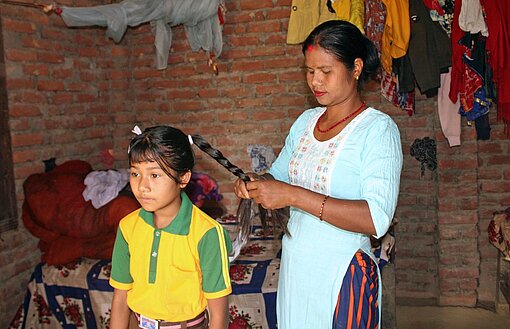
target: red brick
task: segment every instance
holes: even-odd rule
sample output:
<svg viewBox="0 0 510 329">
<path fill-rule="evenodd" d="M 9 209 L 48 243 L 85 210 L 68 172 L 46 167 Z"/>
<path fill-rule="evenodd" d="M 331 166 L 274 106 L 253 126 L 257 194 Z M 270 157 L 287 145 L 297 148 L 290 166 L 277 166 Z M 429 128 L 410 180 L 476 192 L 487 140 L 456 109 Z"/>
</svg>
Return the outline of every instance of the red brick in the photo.
<svg viewBox="0 0 510 329">
<path fill-rule="evenodd" d="M 273 0 L 244 0 L 240 2 L 240 9 L 246 11 L 250 11 L 258 9 L 263 9 L 272 8 L 273 6 Z"/>
<path fill-rule="evenodd" d="M 37 59 L 37 54 L 32 51 L 28 50 L 14 49 L 5 49 L 5 56 L 6 60 L 10 61 L 31 62 L 35 62 L 38 58 Z"/>
<path fill-rule="evenodd" d="M 217 97 L 219 93 L 217 89 L 202 89 L 198 91 L 197 95 L 201 98 L 210 98 Z"/>
<path fill-rule="evenodd" d="M 267 20 L 269 21 L 251 23 L 248 25 L 247 32 L 250 33 L 262 33 L 279 32 L 281 31 L 282 23 L 278 20 L 270 20 L 272 21 Z"/>
<path fill-rule="evenodd" d="M 181 111 L 196 110 L 200 110 L 204 108 L 204 106 L 201 102 L 193 101 L 188 101 L 184 102 L 174 102 L 174 104 L 173 105 L 175 110 Z"/>
<path fill-rule="evenodd" d="M 28 146 L 37 145 L 41 145 L 43 141 L 43 135 L 39 133 L 33 133 L 29 134 L 13 134 L 11 138 L 13 147 Z"/>
<path fill-rule="evenodd" d="M 40 151 L 31 149 L 32 150 L 26 150 L 13 152 L 12 156 L 13 162 L 13 163 L 18 164 L 16 163 L 21 163 L 29 161 L 35 161 L 39 159 L 40 157 Z"/>
<path fill-rule="evenodd" d="M 61 91 L 65 89 L 64 83 L 62 81 L 46 80 L 40 80 L 37 84 L 37 89 L 41 91 Z"/>
<path fill-rule="evenodd" d="M 288 96 L 284 94 L 280 94 L 280 96 L 273 96 L 272 98 L 271 105 L 274 106 L 303 106 L 305 102 L 305 100 L 303 96 L 297 95 L 290 95 Z"/>
<path fill-rule="evenodd" d="M 248 60 L 250 61 L 236 61 L 236 62 L 232 64 L 232 69 L 231 67 L 232 72 L 241 72 L 260 71 L 264 69 L 265 65 L 263 62 L 259 61 L 254 61 Z"/>
<path fill-rule="evenodd" d="M 174 89 L 176 90 L 170 90 L 166 92 L 166 96 L 170 99 L 188 99 L 192 98 L 196 96 L 196 92 L 192 90 Z"/>
<path fill-rule="evenodd" d="M 43 52 L 39 52 L 38 54 L 37 52 L 37 60 L 38 62 L 56 64 L 60 64 L 65 62 L 65 58 L 62 54 L 58 53 Z"/>
<path fill-rule="evenodd" d="M 496 155 L 498 156 L 493 156 L 487 157 L 487 162 L 486 164 L 491 166 L 504 165 L 508 165 L 510 162 L 510 155 Z"/>
<path fill-rule="evenodd" d="M 484 182 L 480 184 L 480 188 L 482 192 L 493 193 L 506 193 L 510 192 L 510 185 L 508 182 L 504 181 L 487 181 L 489 182 Z"/>
<path fill-rule="evenodd" d="M 252 84 L 267 82 L 275 82 L 276 78 L 275 74 L 269 73 L 257 73 L 255 74 L 248 74 L 244 76 L 243 81 L 243 82 L 248 83 L 254 83 Z"/>
<path fill-rule="evenodd" d="M 36 30 L 35 25 L 30 21 L 22 21 L 10 19 L 8 16 L 4 16 L 3 18 L 2 16 L 2 26 L 5 32 L 6 31 L 14 32 L 29 33 L 34 33 Z"/>
<path fill-rule="evenodd" d="M 243 36 L 239 35 L 241 36 L 234 36 L 229 38 L 226 42 L 227 45 L 235 47 L 250 46 L 256 46 L 260 44 L 260 42 L 259 37 L 255 36 Z M 221 57 L 229 56 L 228 55 L 228 51 L 227 54 L 222 54 L 225 55 Z"/>
<path fill-rule="evenodd" d="M 12 104 L 9 108 L 9 113 L 14 117 L 35 117 L 41 115 L 41 111 L 40 111 L 39 107 L 34 106 L 32 105 Z"/>
</svg>

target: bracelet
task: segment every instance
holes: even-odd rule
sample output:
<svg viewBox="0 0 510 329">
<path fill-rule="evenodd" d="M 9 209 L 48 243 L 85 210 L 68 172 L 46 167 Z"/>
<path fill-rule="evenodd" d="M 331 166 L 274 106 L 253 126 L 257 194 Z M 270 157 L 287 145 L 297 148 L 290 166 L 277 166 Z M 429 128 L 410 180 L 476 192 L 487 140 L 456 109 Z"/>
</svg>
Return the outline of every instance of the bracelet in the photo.
<svg viewBox="0 0 510 329">
<path fill-rule="evenodd" d="M 320 207 L 319 216 L 318 216 L 320 221 L 323 221 L 322 217 L 324 208 L 324 206 L 326 202 L 329 197 L 329 195 L 326 195 L 323 200 Z"/>
</svg>

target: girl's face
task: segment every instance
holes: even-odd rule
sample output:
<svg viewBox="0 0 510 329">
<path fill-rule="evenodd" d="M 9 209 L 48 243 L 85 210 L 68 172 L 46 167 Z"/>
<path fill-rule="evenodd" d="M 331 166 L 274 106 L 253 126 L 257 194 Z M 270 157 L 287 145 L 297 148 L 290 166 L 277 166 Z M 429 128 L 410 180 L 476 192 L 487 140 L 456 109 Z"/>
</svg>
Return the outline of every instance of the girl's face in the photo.
<svg viewBox="0 0 510 329">
<path fill-rule="evenodd" d="M 131 188 L 136 198 L 143 208 L 148 211 L 154 213 L 154 218 L 167 219 L 172 220 L 177 214 L 180 208 L 181 202 L 180 192 L 187 184 L 191 176 L 190 171 L 180 177 L 181 182 L 177 183 L 163 171 L 157 162 L 147 161 L 148 162 L 132 163 L 130 170 L 130 182 Z"/>
<path fill-rule="evenodd" d="M 314 45 L 305 52 L 305 61 L 307 81 L 309 87 L 312 91 L 320 104 L 329 108 L 342 104 L 356 97 L 357 93 L 357 83 L 355 77 L 359 75 L 360 70 L 359 65 L 360 60 L 356 60 L 354 69 L 350 71 L 333 55 L 318 46 Z"/>
</svg>

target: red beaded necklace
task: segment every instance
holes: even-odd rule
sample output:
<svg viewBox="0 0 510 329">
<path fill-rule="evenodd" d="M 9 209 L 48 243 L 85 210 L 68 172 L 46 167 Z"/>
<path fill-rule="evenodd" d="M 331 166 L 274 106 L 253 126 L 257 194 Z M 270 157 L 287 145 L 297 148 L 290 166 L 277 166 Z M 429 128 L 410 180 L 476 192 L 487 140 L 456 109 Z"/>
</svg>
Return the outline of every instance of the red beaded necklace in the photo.
<svg viewBox="0 0 510 329">
<path fill-rule="evenodd" d="M 351 113 L 334 124 L 330 127 L 324 130 L 320 128 L 320 123 L 324 116 L 326 112 L 325 112 L 321 115 L 317 121 L 316 126 L 317 130 L 322 133 L 325 133 L 331 130 L 347 120 L 352 117 L 358 113 L 365 107 L 366 103 L 367 102 L 363 102 L 358 109 Z"/>
</svg>

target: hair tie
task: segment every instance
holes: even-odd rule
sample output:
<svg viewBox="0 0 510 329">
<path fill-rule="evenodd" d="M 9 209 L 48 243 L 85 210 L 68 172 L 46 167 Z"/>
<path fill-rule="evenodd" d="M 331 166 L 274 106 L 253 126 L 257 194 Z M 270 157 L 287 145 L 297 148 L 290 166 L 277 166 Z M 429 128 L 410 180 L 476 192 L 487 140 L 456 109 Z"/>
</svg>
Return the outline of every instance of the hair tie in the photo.
<svg viewBox="0 0 510 329">
<path fill-rule="evenodd" d="M 143 134 L 142 133 L 142 132 L 140 128 L 136 125 L 135 125 L 131 132 L 137 135 Z"/>
<path fill-rule="evenodd" d="M 190 145 L 193 145 L 194 143 L 193 139 L 191 135 L 188 135 L 188 137 Z"/>
</svg>

